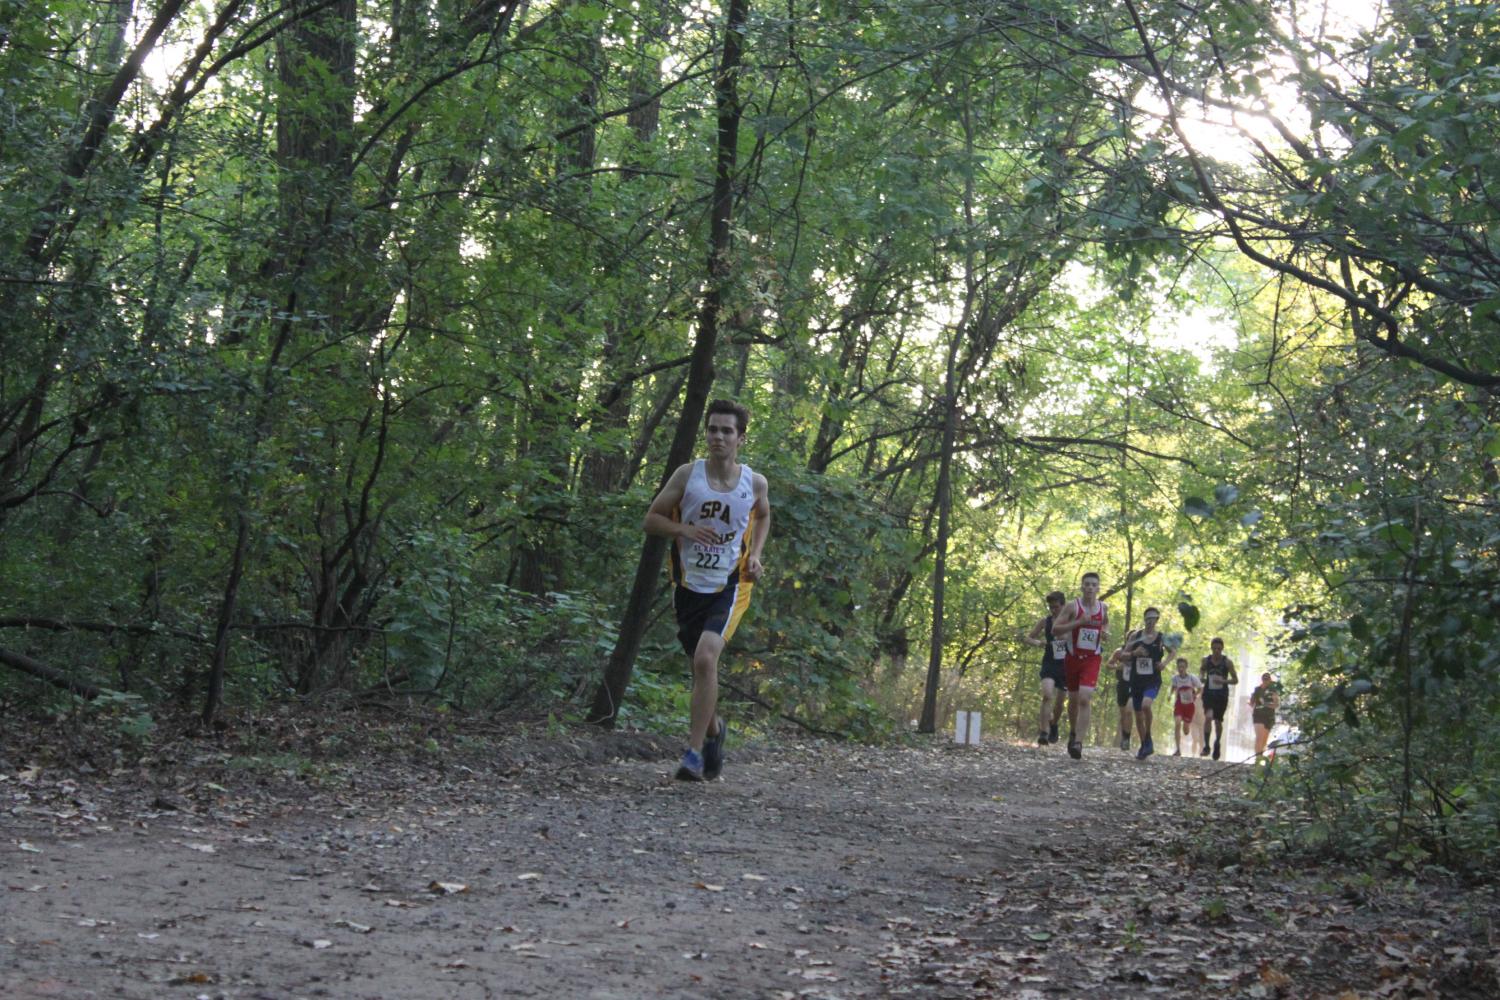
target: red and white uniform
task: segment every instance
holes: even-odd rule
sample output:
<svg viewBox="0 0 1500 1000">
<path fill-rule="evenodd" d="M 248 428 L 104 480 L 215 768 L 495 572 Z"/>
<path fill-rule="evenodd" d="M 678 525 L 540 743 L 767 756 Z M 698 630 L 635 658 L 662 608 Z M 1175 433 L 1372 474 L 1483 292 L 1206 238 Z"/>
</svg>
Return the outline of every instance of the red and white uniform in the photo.
<svg viewBox="0 0 1500 1000">
<path fill-rule="evenodd" d="M 1092 611 L 1087 610 L 1080 599 L 1075 599 L 1075 613 L 1077 620 L 1068 633 L 1068 653 L 1064 663 L 1066 687 L 1070 691 L 1076 691 L 1083 687 L 1096 688 L 1101 664 L 1103 633 L 1107 619 L 1107 610 L 1103 601 L 1098 602 Z"/>
<path fill-rule="evenodd" d="M 1172 686 L 1174 690 L 1174 716 L 1190 723 L 1195 715 L 1195 704 L 1197 691 L 1201 686 L 1201 682 L 1197 677 L 1190 675 L 1174 674 L 1171 679 Z"/>
</svg>

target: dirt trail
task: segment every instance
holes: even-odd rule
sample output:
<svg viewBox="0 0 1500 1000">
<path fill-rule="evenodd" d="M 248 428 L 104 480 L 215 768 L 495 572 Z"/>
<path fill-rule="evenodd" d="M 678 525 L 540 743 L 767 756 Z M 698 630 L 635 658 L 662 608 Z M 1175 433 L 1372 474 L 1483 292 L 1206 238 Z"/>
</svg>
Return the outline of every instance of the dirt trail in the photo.
<svg viewBox="0 0 1500 1000">
<path fill-rule="evenodd" d="M 1309 879 L 1293 882 L 1166 851 L 1171 825 L 1234 786 L 1206 762 L 1160 758 L 1143 763 L 1100 749 L 1073 763 L 1057 747 L 785 748 L 733 751 L 723 781 L 697 786 L 670 781 L 670 748 L 643 737 L 584 735 L 534 747 L 529 754 L 432 755 L 433 767 L 376 755 L 288 775 L 230 769 L 205 758 L 146 774 L 95 778 L 13 766 L 0 784 L 1 997 L 191 998 L 780 997 L 1174 995 L 1208 986 L 1226 996 L 1315 996 L 1462 971 L 1476 985 L 1493 982 L 1493 894 L 1450 895 L 1450 918 L 1418 933 L 1409 922 L 1422 904 L 1385 895 L 1387 908 L 1317 892 Z M 1402 933 L 1383 972 L 1340 946 L 1387 925 Z"/>
</svg>

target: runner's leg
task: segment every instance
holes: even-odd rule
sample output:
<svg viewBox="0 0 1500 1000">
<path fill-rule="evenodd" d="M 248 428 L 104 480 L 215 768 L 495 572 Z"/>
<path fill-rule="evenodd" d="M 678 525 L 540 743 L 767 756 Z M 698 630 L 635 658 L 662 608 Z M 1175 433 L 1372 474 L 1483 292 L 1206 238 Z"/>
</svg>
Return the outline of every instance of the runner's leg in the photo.
<svg viewBox="0 0 1500 1000">
<path fill-rule="evenodd" d="M 1050 677 L 1044 677 L 1041 681 L 1041 703 L 1039 715 L 1039 732 L 1045 736 L 1049 727 L 1049 720 L 1055 720 L 1056 714 L 1052 702 L 1058 695 L 1054 680 Z"/>
<path fill-rule="evenodd" d="M 1089 730 L 1091 719 L 1091 701 L 1095 689 L 1091 687 L 1081 687 L 1070 696 L 1070 722 L 1075 722 L 1073 730 L 1076 740 L 1082 741 Z M 1072 703 L 1077 700 L 1076 712 Z"/>
<path fill-rule="evenodd" d="M 690 699 L 691 722 L 690 735 L 690 748 L 701 753 L 703 743 L 714 717 L 717 700 L 717 663 L 726 643 L 722 636 L 706 630 L 699 639 L 692 662 L 693 683 Z"/>
</svg>

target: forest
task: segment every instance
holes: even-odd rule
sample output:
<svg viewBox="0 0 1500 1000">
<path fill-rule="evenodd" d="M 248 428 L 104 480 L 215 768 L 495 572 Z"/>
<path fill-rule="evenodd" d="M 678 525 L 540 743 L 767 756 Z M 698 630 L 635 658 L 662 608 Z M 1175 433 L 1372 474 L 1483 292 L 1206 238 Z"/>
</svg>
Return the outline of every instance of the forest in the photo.
<svg viewBox="0 0 1500 1000">
<path fill-rule="evenodd" d="M 1035 737 L 1036 654 L 1020 637 L 1044 612 L 1043 595 L 1095 570 L 1120 628 L 1155 604 L 1193 662 L 1221 635 L 1245 673 L 1277 675 L 1300 751 L 1260 783 L 1300 850 L 1467 871 L 1500 858 L 1500 61 L 1494 5 L 1453 0 L 722 0 L 0 0 L 0 710 L 10 730 L 87 718 L 141 743 L 188 718 L 207 735 L 268 704 L 359 714 L 397 705 L 458 718 L 679 732 L 687 715 L 687 669 L 673 636 L 662 540 L 644 538 L 640 520 L 667 473 L 700 450 L 706 402 L 732 397 L 753 413 L 741 458 L 769 480 L 773 519 L 763 582 L 721 668 L 721 697 L 742 724 L 873 743 L 950 726 L 954 709 L 983 710 L 989 739 Z M 1094 712 L 1098 742 L 1114 740 L 1113 708 Z"/>
</svg>

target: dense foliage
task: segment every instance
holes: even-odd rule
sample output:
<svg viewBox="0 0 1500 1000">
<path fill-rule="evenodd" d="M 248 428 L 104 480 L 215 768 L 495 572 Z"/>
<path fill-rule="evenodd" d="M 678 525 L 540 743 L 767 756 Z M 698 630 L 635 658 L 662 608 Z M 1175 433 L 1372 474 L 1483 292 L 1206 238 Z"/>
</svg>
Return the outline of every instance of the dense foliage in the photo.
<svg viewBox="0 0 1500 1000">
<path fill-rule="evenodd" d="M 1500 99 L 1496 25 L 1482 4 L 1405 2 L 1361 25 L 1292 4 L 805 2 L 748 5 L 732 103 L 724 101 L 725 10 L 670 2 L 269 0 L 0 0 L 0 656 L 5 704 L 50 709 L 82 699 L 144 733 L 165 704 L 191 705 L 207 718 L 259 699 L 416 697 L 489 714 L 581 711 L 622 628 L 648 627 L 623 720 L 653 723 L 681 713 L 681 670 L 663 593 L 649 622 L 620 622 L 646 504 L 661 477 L 707 301 L 717 326 L 714 393 L 741 398 L 755 413 L 744 458 L 771 480 L 774 523 L 766 583 L 724 669 L 727 697 L 820 731 L 866 736 L 919 717 L 934 603 L 942 607 L 936 716 L 978 705 L 1026 735 L 1035 711 L 1033 653 L 1018 642 L 1049 591 L 1097 569 L 1122 627 L 1148 604 L 1195 609 L 1189 654 L 1214 633 L 1286 671 L 1294 720 L 1312 743 L 1279 781 L 1300 805 L 1306 845 L 1361 843 L 1406 858 L 1456 858 L 1500 841 L 1500 761 L 1495 760 L 1500 267 L 1494 242 Z M 736 116 L 731 250 L 708 266 L 711 199 L 725 108 Z"/>
</svg>

